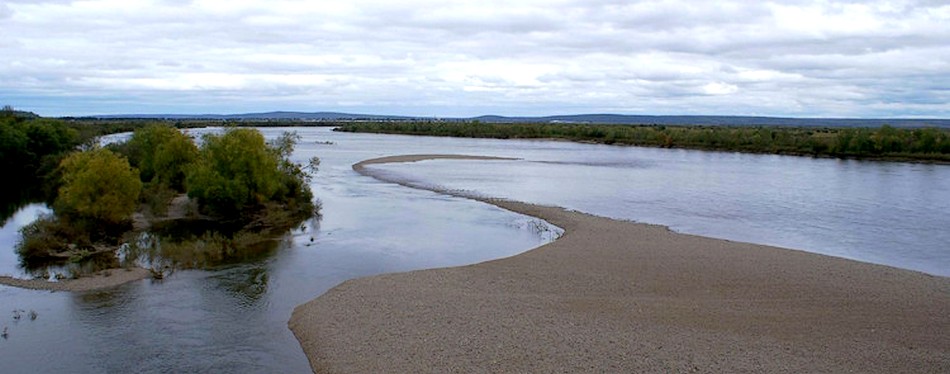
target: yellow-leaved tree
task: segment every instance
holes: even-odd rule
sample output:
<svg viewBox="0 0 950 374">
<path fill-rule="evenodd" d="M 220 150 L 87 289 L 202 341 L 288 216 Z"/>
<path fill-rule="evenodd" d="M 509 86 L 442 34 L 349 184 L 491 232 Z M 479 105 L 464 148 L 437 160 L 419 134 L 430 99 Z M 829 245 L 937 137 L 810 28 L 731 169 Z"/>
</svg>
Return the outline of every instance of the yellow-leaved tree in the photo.
<svg viewBox="0 0 950 374">
<path fill-rule="evenodd" d="M 86 221 L 97 224 L 116 224 L 128 221 L 135 210 L 142 187 L 137 170 L 131 167 L 127 160 L 106 149 L 99 148 L 90 151 L 73 153 L 61 162 L 62 182 L 55 204 L 57 214 L 67 217 Z"/>
</svg>

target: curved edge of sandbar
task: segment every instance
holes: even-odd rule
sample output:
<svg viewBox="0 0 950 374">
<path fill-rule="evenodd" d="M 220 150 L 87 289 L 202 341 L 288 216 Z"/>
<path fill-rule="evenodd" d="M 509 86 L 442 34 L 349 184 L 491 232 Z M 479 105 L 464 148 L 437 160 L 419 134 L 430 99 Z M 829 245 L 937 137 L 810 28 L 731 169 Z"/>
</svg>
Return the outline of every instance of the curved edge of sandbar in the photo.
<svg viewBox="0 0 950 374">
<path fill-rule="evenodd" d="M 788 249 L 675 233 L 661 226 L 614 220 L 554 207 L 475 197 L 479 201 L 543 219 L 566 230 L 561 239 L 512 257 L 466 266 L 379 275 L 347 281 L 296 308 L 288 324 L 317 373 L 406 372 L 747 372 L 770 373 L 803 372 L 950 372 L 950 278 Z M 419 161 L 433 156 L 415 155 L 366 160 L 353 166 L 357 172 L 376 177 L 363 167 L 373 163 Z M 395 180 L 409 187 L 433 189 Z M 468 157 L 437 155 L 443 159 Z"/>
<path fill-rule="evenodd" d="M 114 287 L 128 283 L 149 278 L 151 274 L 148 270 L 140 267 L 132 267 L 128 268 L 118 268 L 102 270 L 91 275 L 81 277 L 77 279 L 67 279 L 54 282 L 41 279 L 22 279 L 0 274 L 0 285 L 36 290 L 62 291 L 73 292 L 80 292 L 100 290 Z"/>
<path fill-rule="evenodd" d="M 518 158 L 474 155 L 430 154 L 415 154 L 408 155 L 389 156 L 364 160 L 353 165 L 352 169 L 361 175 L 368 176 L 381 181 L 401 185 L 407 187 L 484 202 L 507 210 L 541 219 L 547 221 L 539 210 L 548 209 L 567 211 L 563 208 L 559 207 L 525 203 L 506 199 L 487 197 L 461 190 L 450 190 L 409 180 L 396 178 L 382 173 L 375 173 L 365 167 L 376 164 L 399 163 L 407 163 L 432 160 L 464 160 L 511 161 L 522 160 Z M 667 226 L 647 224 L 643 224 L 662 228 L 668 230 Z M 582 212 L 572 212 L 581 215 L 590 215 Z M 564 229 L 566 235 L 567 229 L 562 226 L 554 224 Z"/>
<path fill-rule="evenodd" d="M 405 155 L 389 156 L 364 160 L 357 163 L 351 167 L 356 171 L 362 173 L 365 166 L 374 164 L 401 163 L 446 159 L 451 160 L 501 160 L 508 161 L 521 160 L 518 158 L 500 157 L 494 156 L 468 155 L 434 154 L 416 154 L 414 155 Z"/>
</svg>

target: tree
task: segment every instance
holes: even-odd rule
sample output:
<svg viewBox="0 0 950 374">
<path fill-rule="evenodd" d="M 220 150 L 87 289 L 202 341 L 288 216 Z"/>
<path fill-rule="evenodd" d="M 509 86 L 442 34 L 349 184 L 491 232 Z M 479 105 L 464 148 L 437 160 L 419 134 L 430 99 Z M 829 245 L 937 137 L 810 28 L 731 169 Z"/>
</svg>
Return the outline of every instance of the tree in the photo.
<svg viewBox="0 0 950 374">
<path fill-rule="evenodd" d="M 30 118 L 12 115 L 0 115 L 0 171 L 6 178 L 0 186 L 0 205 L 14 207 L 29 200 L 51 197 L 56 189 L 56 182 L 58 178 L 54 173 L 64 155 L 78 144 L 78 133 L 61 121 L 41 118 Z"/>
<path fill-rule="evenodd" d="M 286 206 L 288 210 L 300 213 L 313 214 L 314 209 L 312 192 L 309 187 L 311 176 L 306 173 L 303 168 L 307 169 L 312 174 L 316 174 L 321 160 L 317 157 L 312 157 L 306 166 L 299 165 L 291 161 L 290 157 L 300 137 L 294 132 L 286 132 L 269 144 L 269 148 L 277 159 L 279 172 L 281 176 L 279 181 L 280 185 L 278 192 L 273 198 Z"/>
<path fill-rule="evenodd" d="M 98 148 L 89 151 L 73 153 L 61 161 L 62 183 L 54 206 L 58 215 L 94 223 L 112 225 L 127 221 L 135 210 L 142 186 L 137 170 L 131 167 L 126 159 L 106 149 Z"/>
<path fill-rule="evenodd" d="M 136 130 L 127 144 L 123 148 L 128 157 L 131 164 L 139 169 L 142 181 L 146 183 L 158 183 L 180 192 L 185 191 L 185 176 L 187 168 L 198 157 L 198 149 L 190 138 L 174 127 L 162 125 L 151 125 Z"/>
<path fill-rule="evenodd" d="M 30 140 L 26 133 L 18 126 L 14 123 L 12 117 L 8 120 L 0 120 L 0 170 L 6 175 L 15 178 L 20 178 L 26 163 L 30 162 L 31 157 L 28 153 L 28 145 Z"/>
<path fill-rule="evenodd" d="M 232 128 L 220 135 L 212 134 L 205 135 L 196 161 L 187 174 L 186 184 L 189 197 L 197 199 L 201 209 L 208 213 L 220 216 L 229 216 L 259 207 L 262 203 L 273 200 L 281 189 L 280 152 L 268 147 L 261 133 L 254 129 Z"/>
</svg>

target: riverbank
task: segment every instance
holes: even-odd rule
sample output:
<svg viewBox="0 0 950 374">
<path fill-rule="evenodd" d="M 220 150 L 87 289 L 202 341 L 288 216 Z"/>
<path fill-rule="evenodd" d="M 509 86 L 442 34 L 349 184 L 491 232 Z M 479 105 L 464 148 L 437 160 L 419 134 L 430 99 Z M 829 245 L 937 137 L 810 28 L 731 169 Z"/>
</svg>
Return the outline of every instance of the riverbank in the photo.
<svg viewBox="0 0 950 374">
<path fill-rule="evenodd" d="M 565 235 L 555 242 L 513 257 L 462 267 L 384 275 L 348 281 L 296 309 L 289 324 L 307 354 L 315 372 L 443 372 L 452 371 L 527 372 L 740 372 L 950 372 L 950 279 L 798 251 L 674 233 L 664 227 L 613 220 L 561 209 L 506 201 L 480 199 L 506 209 L 537 217 L 565 229 Z M 372 163 L 420 161 L 430 156 L 408 156 L 370 160 L 353 166 L 360 173 L 373 174 L 364 167 Z"/>
<path fill-rule="evenodd" d="M 104 289 L 121 285 L 127 283 L 144 279 L 151 277 L 151 273 L 146 269 L 138 267 L 132 267 L 130 268 L 119 268 L 102 270 L 93 274 L 84 276 L 76 279 L 66 279 L 54 282 L 40 279 L 21 279 L 8 276 L 0 276 L 0 285 L 39 290 L 81 292 Z"/>
<path fill-rule="evenodd" d="M 866 128 L 747 126 L 624 125 L 563 123 L 492 123 L 458 122 L 454 123 L 384 122 L 351 122 L 343 124 L 333 131 L 470 138 L 562 140 L 586 143 L 730 152 L 905 162 L 950 163 L 950 130 L 938 128 L 896 128 L 886 125 L 876 129 Z"/>
</svg>

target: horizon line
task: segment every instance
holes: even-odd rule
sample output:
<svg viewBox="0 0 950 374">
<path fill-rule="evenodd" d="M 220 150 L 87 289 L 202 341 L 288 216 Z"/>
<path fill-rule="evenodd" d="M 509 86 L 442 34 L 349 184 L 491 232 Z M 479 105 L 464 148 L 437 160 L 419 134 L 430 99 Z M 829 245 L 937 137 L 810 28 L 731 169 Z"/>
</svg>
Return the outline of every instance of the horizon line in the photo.
<svg viewBox="0 0 950 374">
<path fill-rule="evenodd" d="M 647 117 L 700 117 L 755 118 L 806 120 L 812 119 L 819 120 L 900 120 L 923 121 L 929 120 L 950 121 L 950 117 L 946 118 L 926 116 L 865 117 L 829 116 L 802 116 L 780 115 L 746 114 L 636 114 L 609 112 L 596 112 L 561 114 L 523 115 L 489 114 L 482 114 L 471 116 L 415 115 L 366 113 L 326 110 L 311 111 L 289 110 L 221 113 L 173 113 L 169 112 L 143 113 L 128 113 L 54 116 L 54 118 L 103 118 L 107 117 L 131 119 L 163 116 L 170 117 L 201 117 L 216 116 L 221 117 L 244 116 L 262 116 L 270 114 L 300 114 L 304 115 L 325 114 L 345 115 L 355 117 L 366 116 L 392 118 L 417 119 L 476 119 L 484 117 L 498 117 L 516 119 L 592 116 Z"/>
</svg>

